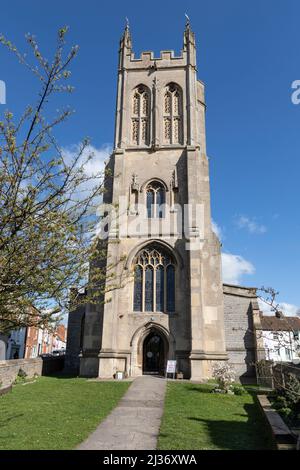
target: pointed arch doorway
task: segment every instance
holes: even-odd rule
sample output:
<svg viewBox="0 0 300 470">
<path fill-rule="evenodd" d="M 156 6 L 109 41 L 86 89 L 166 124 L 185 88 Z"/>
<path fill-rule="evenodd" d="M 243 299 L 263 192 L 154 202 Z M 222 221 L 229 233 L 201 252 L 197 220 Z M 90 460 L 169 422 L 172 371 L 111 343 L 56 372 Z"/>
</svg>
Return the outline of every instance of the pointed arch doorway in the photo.
<svg viewBox="0 0 300 470">
<path fill-rule="evenodd" d="M 159 332 L 155 331 L 151 331 L 144 340 L 143 345 L 143 374 L 164 375 L 166 356 L 167 350 L 166 343 L 164 339 Z"/>
</svg>

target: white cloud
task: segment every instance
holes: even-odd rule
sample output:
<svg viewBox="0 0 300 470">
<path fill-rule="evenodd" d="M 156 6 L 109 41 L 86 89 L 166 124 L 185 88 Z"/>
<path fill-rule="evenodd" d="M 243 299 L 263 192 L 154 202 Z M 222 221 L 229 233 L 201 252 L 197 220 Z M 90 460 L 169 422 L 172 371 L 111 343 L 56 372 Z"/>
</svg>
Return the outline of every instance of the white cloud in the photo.
<svg viewBox="0 0 300 470">
<path fill-rule="evenodd" d="M 213 232 L 216 234 L 219 239 L 220 240 L 221 240 L 223 235 L 222 232 L 221 228 L 212 218 L 211 223 Z"/>
<path fill-rule="evenodd" d="M 87 145 L 84 150 L 82 154 L 81 160 L 84 161 L 91 155 L 91 159 L 85 164 L 85 171 L 87 176 L 91 177 L 95 175 L 104 170 L 105 163 L 109 157 L 111 153 L 112 149 L 111 145 L 106 144 L 98 148 L 97 148 L 92 145 Z M 81 144 L 75 144 L 64 148 L 63 147 L 62 152 L 64 157 L 67 163 L 72 161 L 73 158 L 78 154 Z"/>
<path fill-rule="evenodd" d="M 279 304 L 279 308 L 282 310 L 285 315 L 290 316 L 300 316 L 300 310 L 299 306 L 298 306 L 284 302 L 283 302 Z"/>
<path fill-rule="evenodd" d="M 243 275 L 249 275 L 254 274 L 255 268 L 252 263 L 246 260 L 241 256 L 228 253 L 222 253 L 222 261 L 223 281 L 230 284 L 239 284 Z"/>
<path fill-rule="evenodd" d="M 258 302 L 260 310 L 262 311 L 264 315 L 274 315 L 274 311 L 272 311 L 270 305 L 269 305 L 265 302 L 262 300 L 258 298 Z"/>
<path fill-rule="evenodd" d="M 102 177 L 105 166 L 105 164 L 111 153 L 112 149 L 110 145 L 106 144 L 97 149 L 95 146 L 89 144 L 84 149 L 78 163 L 78 167 L 84 164 L 85 177 L 87 178 L 78 187 L 77 185 L 76 193 L 71 195 L 73 200 L 83 200 L 95 187 L 99 185 L 99 176 Z M 78 155 L 82 144 L 74 144 L 67 147 L 62 148 L 62 153 L 64 160 L 67 165 L 70 165 Z M 102 199 L 102 194 L 93 201 L 98 204 Z"/>
<path fill-rule="evenodd" d="M 250 233 L 255 234 L 262 234 L 266 232 L 267 230 L 266 226 L 262 224 L 257 223 L 257 222 L 254 218 L 250 218 L 246 216 L 245 216 L 240 215 L 236 220 L 236 225 L 241 229 L 246 228 Z"/>
</svg>

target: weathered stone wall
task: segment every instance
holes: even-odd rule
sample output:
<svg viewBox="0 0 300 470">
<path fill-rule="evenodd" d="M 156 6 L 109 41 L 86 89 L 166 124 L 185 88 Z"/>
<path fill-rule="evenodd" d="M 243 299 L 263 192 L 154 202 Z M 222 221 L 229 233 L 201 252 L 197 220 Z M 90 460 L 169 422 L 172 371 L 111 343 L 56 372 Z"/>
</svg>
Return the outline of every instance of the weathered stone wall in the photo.
<svg viewBox="0 0 300 470">
<path fill-rule="evenodd" d="M 6 387 L 13 383 L 17 376 L 20 369 L 27 373 L 28 378 L 32 377 L 36 374 L 40 376 L 42 373 L 43 360 L 40 358 L 35 359 L 21 359 L 0 361 L 0 380 L 2 383 L 1 387 Z"/>
<path fill-rule="evenodd" d="M 44 375 L 49 375 L 62 370 L 64 365 L 64 356 L 58 357 L 37 358 L 9 360 L 0 361 L 0 376 L 1 388 L 7 387 L 13 383 L 17 376 L 20 369 L 21 369 L 26 373 L 28 378 L 32 378 L 35 374 L 39 376 Z"/>
<path fill-rule="evenodd" d="M 229 358 L 229 362 L 235 367 L 238 378 L 242 379 L 246 377 L 255 377 L 255 368 L 253 364 L 255 360 L 255 338 L 253 324 L 253 314 L 252 303 L 257 302 L 256 289 L 224 284 L 223 288 L 224 294 L 224 312 L 225 332 L 226 348 Z"/>
</svg>

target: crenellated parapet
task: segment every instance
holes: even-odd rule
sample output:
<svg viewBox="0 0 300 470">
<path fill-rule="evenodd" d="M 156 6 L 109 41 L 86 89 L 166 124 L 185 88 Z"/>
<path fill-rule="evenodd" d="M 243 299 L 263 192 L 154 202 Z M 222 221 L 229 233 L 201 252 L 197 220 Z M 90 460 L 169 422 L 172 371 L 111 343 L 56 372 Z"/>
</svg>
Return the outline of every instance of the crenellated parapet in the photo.
<svg viewBox="0 0 300 470">
<path fill-rule="evenodd" d="M 166 67 L 168 68 L 173 67 L 187 67 L 187 52 L 183 50 L 180 56 L 176 56 L 173 50 L 169 50 L 167 51 L 161 51 L 159 57 L 155 57 L 153 51 L 145 51 L 141 53 L 139 57 L 135 57 L 135 54 L 132 52 L 126 56 L 124 66 L 129 69 L 146 69 L 151 67 L 155 70 Z"/>
<path fill-rule="evenodd" d="M 119 64 L 119 70 L 126 69 L 146 69 L 150 67 L 154 69 L 168 67 L 185 67 L 189 65 L 196 67 L 196 55 L 195 36 L 190 27 L 189 21 L 188 23 L 187 21 L 184 34 L 183 48 L 179 56 L 176 56 L 174 50 L 162 50 L 159 57 L 155 57 L 153 51 L 145 51 L 141 52 L 140 56 L 136 58 L 132 46 L 132 41 L 128 22 L 123 35 L 120 41 L 120 48 L 119 53 L 120 57 Z"/>
<path fill-rule="evenodd" d="M 128 22 L 120 42 L 115 137 L 115 148 L 131 151 L 144 150 L 154 152 L 161 149 L 172 147 L 181 148 L 188 146 L 200 148 L 203 156 L 206 152 L 204 120 L 205 110 L 204 84 L 197 79 L 195 37 L 187 21 L 183 36 L 183 48 L 178 56 L 173 50 L 162 50 L 157 58 L 153 51 L 143 51 L 139 56 L 135 56 L 133 49 L 131 34 Z"/>
</svg>

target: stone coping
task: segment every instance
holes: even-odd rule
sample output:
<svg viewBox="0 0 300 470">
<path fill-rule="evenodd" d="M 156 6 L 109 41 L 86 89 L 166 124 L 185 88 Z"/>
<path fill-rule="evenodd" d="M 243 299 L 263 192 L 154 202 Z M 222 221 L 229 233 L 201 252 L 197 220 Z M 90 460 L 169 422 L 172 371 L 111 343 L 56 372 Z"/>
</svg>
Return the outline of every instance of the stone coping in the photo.
<svg viewBox="0 0 300 470">
<path fill-rule="evenodd" d="M 297 438 L 295 436 L 274 408 L 273 409 L 269 400 L 266 395 L 258 395 L 257 398 L 261 408 L 268 423 L 271 429 L 272 433 L 276 446 L 278 450 L 296 450 L 296 442 Z"/>
<path fill-rule="evenodd" d="M 0 363 L 0 367 L 13 366 L 21 365 L 23 364 L 27 364 L 31 363 L 31 364 L 35 363 L 39 363 L 43 361 L 41 357 L 36 357 L 38 358 L 23 358 L 17 359 L 1 360 Z"/>
<path fill-rule="evenodd" d="M 10 392 L 12 391 L 12 385 L 7 386 L 2 388 L 0 388 L 0 396 Z"/>
</svg>

